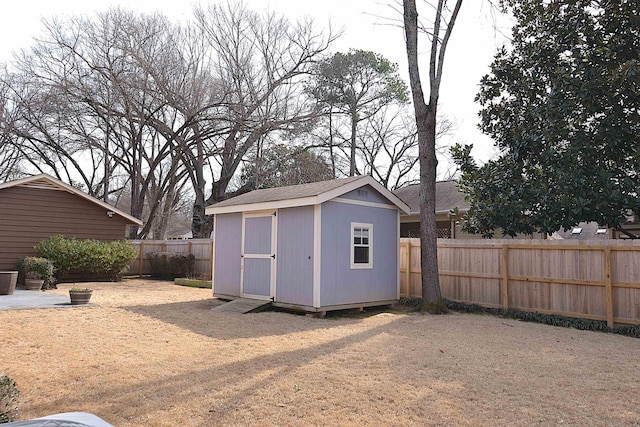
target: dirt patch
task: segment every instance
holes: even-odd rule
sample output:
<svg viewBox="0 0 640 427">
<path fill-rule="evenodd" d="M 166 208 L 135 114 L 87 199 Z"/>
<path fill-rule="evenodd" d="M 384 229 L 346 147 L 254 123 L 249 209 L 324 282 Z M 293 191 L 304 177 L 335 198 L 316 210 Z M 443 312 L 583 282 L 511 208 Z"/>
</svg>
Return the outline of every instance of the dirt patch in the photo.
<svg viewBox="0 0 640 427">
<path fill-rule="evenodd" d="M 117 426 L 306 425 L 595 425 L 640 425 L 640 341 L 635 338 L 533 324 L 480 315 L 458 314 L 427 316 L 396 310 L 378 311 L 356 316 L 337 316 L 319 319 L 274 311 L 244 315 L 210 311 L 219 301 L 211 298 L 211 290 L 176 286 L 169 282 L 130 280 L 119 283 L 97 283 L 87 285 L 95 290 L 90 307 L 1 311 L 0 371 L 15 379 L 22 393 L 20 420 L 66 411 L 90 411 Z M 72 283 L 50 292 L 66 295 Z"/>
</svg>

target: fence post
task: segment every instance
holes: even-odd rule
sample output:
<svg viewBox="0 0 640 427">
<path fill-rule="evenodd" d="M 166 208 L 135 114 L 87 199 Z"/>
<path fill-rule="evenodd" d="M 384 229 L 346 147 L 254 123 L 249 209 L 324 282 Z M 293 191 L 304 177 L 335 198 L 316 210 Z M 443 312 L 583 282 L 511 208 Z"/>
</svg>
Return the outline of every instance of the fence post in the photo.
<svg viewBox="0 0 640 427">
<path fill-rule="evenodd" d="M 413 297 L 412 293 L 411 278 L 411 242 L 407 240 L 406 244 L 406 248 L 407 252 L 406 259 L 405 282 L 405 293 L 409 298 Z"/>
<path fill-rule="evenodd" d="M 144 243 L 141 241 L 140 240 L 139 247 L 139 277 L 143 276 L 142 275 L 143 269 L 143 257 Z"/>
<path fill-rule="evenodd" d="M 508 272 L 508 245 L 502 245 L 501 252 L 502 271 L 501 294 L 501 304 L 504 309 L 508 309 L 509 304 L 508 301 L 508 279 L 509 281 Z"/>
<path fill-rule="evenodd" d="M 607 324 L 609 328 L 613 328 L 614 324 L 613 302 L 612 299 L 612 288 L 611 265 L 611 247 L 605 247 L 604 252 L 605 278 L 606 310 Z"/>
</svg>

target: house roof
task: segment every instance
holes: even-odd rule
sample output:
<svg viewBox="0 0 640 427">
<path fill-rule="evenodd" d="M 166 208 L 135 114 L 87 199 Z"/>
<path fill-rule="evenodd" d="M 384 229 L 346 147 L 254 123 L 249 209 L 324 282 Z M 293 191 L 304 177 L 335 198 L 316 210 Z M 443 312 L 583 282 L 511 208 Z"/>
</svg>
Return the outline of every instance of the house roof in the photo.
<svg viewBox="0 0 640 427">
<path fill-rule="evenodd" d="M 596 222 L 582 222 L 567 230 L 561 229 L 553 233 L 550 237 L 553 240 L 569 239 L 572 240 L 607 239 L 611 239 L 609 228 L 601 226 Z"/>
<path fill-rule="evenodd" d="M 206 208 L 206 214 L 215 214 L 241 212 L 290 207 L 314 205 L 320 204 L 366 185 L 370 185 L 402 211 L 408 213 L 410 209 L 405 203 L 370 176 L 357 176 L 348 178 L 330 180 L 298 185 L 257 190 L 234 197 L 210 206 Z"/>
<path fill-rule="evenodd" d="M 436 182 L 436 206 L 435 208 L 436 214 L 449 213 L 452 209 L 456 208 L 463 213 L 468 211 L 470 207 L 469 202 L 465 200 L 465 195 L 458 190 L 454 180 Z M 393 193 L 406 203 L 410 208 L 410 215 L 418 215 L 420 212 L 419 184 L 411 185 L 395 190 Z"/>
<path fill-rule="evenodd" d="M 131 224 L 142 225 L 142 221 L 119 210 L 110 205 L 87 194 L 47 174 L 39 174 L 41 175 L 32 176 L 4 183 L 0 183 L 0 190 L 13 187 L 26 187 L 50 190 L 65 191 L 78 196 L 115 214 L 125 219 Z"/>
</svg>

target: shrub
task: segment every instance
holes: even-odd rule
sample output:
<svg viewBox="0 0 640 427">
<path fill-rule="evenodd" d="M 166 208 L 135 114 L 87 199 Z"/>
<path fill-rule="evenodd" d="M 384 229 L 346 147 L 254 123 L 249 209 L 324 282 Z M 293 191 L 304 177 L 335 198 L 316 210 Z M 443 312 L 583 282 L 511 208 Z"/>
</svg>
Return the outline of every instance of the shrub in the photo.
<svg viewBox="0 0 640 427">
<path fill-rule="evenodd" d="M 61 235 L 53 235 L 35 245 L 35 250 L 38 255 L 52 260 L 56 268 L 57 274 L 55 275 L 59 278 L 65 275 L 70 271 L 78 266 L 78 260 L 79 256 L 77 253 L 78 245 L 74 244 L 74 240 L 66 239 Z"/>
<path fill-rule="evenodd" d="M 17 269 L 25 278 L 32 279 L 41 279 L 45 281 L 45 286 L 49 287 L 55 284 L 54 274 L 55 268 L 53 263 L 48 259 L 40 257 L 26 257 L 17 261 Z"/>
<path fill-rule="evenodd" d="M 37 255 L 51 259 L 57 270 L 58 279 L 70 273 L 77 273 L 86 277 L 106 277 L 112 280 L 121 280 L 122 275 L 137 255 L 137 249 L 132 245 L 124 241 L 103 242 L 95 240 L 85 240 L 67 239 L 59 235 L 54 235 L 38 243 L 35 247 Z"/>
<path fill-rule="evenodd" d="M 0 374 L 0 423 L 5 423 L 14 421 L 17 416 L 18 408 L 18 399 L 20 394 L 18 389 L 14 380 L 4 375 Z"/>
<path fill-rule="evenodd" d="M 157 278 L 174 280 L 177 277 L 190 277 L 193 273 L 195 257 L 193 254 L 184 254 L 165 252 L 151 252 L 147 254 L 150 264 L 152 277 Z"/>
</svg>

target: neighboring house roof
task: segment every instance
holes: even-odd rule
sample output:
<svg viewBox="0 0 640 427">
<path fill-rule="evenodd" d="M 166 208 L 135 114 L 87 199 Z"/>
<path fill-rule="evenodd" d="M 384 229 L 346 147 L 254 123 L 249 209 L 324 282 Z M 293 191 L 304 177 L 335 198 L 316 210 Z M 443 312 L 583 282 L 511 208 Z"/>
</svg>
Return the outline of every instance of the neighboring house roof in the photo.
<svg viewBox="0 0 640 427">
<path fill-rule="evenodd" d="M 469 202 L 465 200 L 465 195 L 459 191 L 454 180 L 436 182 L 436 206 L 435 208 L 436 214 L 448 213 L 453 209 L 458 208 L 459 212 L 463 213 L 468 211 L 470 207 Z M 410 215 L 418 215 L 420 212 L 419 184 L 414 184 L 395 190 L 393 193 L 406 203 L 410 208 Z"/>
<path fill-rule="evenodd" d="M 142 225 L 142 221 L 119 210 L 110 205 L 87 194 L 47 174 L 42 174 L 3 183 L 0 183 L 0 190 L 18 186 L 42 189 L 63 191 L 67 191 L 103 208 L 110 212 L 123 218 L 130 222 L 131 224 Z"/>
<path fill-rule="evenodd" d="M 567 230 L 559 230 L 553 233 L 550 237 L 551 240 L 556 240 L 569 239 L 576 240 L 599 239 L 611 239 L 610 233 L 608 228 L 600 226 L 595 222 L 582 222 L 577 225 Z"/>
<path fill-rule="evenodd" d="M 370 185 L 403 212 L 409 213 L 409 207 L 401 200 L 370 176 L 357 176 L 349 178 L 338 179 L 298 185 L 257 190 L 234 197 L 210 206 L 206 208 L 206 215 L 237 212 L 313 205 L 320 204 L 366 185 Z"/>
<path fill-rule="evenodd" d="M 193 236 L 192 231 L 190 226 L 185 224 L 173 223 L 169 227 L 165 234 L 165 239 L 173 239 L 177 238 L 184 239 L 191 239 Z"/>
</svg>

